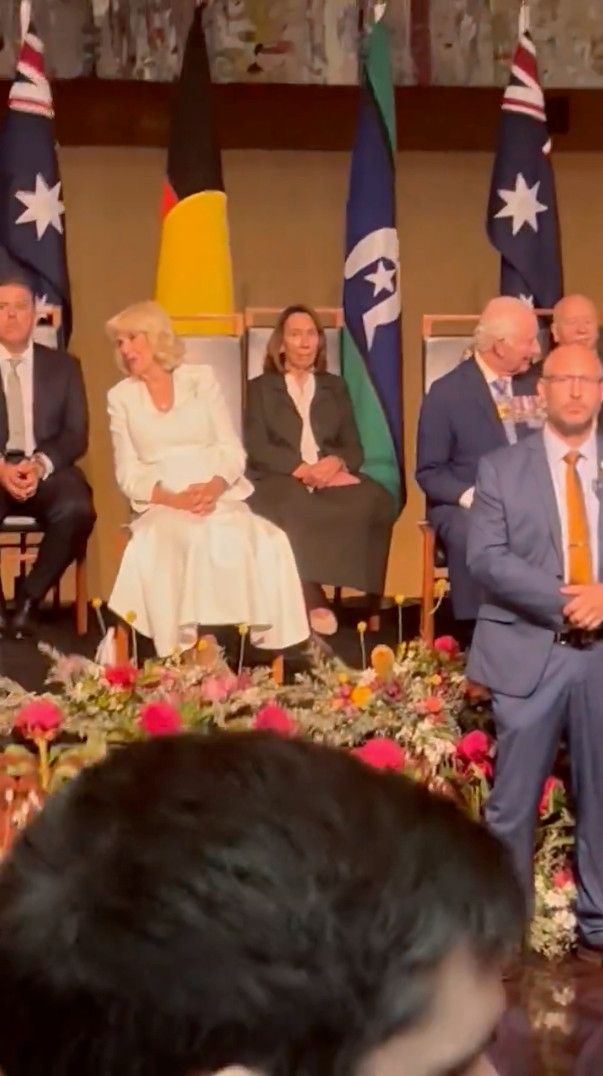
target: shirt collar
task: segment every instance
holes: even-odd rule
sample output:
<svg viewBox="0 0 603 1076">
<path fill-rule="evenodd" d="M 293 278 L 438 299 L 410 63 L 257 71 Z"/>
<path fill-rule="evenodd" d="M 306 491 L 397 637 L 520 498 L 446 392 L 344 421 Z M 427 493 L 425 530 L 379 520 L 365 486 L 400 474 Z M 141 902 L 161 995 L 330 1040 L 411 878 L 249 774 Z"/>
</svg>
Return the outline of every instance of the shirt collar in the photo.
<svg viewBox="0 0 603 1076">
<path fill-rule="evenodd" d="M 508 375 L 502 375 L 497 373 L 488 365 L 480 354 L 476 350 L 474 353 L 474 357 L 477 364 L 488 385 L 492 385 L 495 381 L 499 381 L 503 380 L 510 383 L 512 378 Z"/>
<path fill-rule="evenodd" d="M 557 463 L 561 463 L 570 449 L 566 442 L 561 439 L 546 423 L 543 431 L 546 450 L 549 457 Z M 591 463 L 597 464 L 598 451 L 596 427 L 593 424 L 593 428 L 587 440 L 582 444 L 578 450 L 581 456 Z"/>
<path fill-rule="evenodd" d="M 31 364 L 33 360 L 33 350 L 34 346 L 33 339 L 31 339 L 19 357 L 27 364 Z M 14 356 L 0 343 L 0 361 L 5 362 Z"/>
</svg>

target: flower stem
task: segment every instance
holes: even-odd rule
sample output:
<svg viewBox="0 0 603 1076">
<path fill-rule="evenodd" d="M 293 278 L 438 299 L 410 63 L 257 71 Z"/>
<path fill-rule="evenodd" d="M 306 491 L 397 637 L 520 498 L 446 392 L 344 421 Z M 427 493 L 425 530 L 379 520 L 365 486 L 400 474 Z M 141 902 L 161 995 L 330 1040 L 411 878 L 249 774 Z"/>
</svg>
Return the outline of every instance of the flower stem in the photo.
<svg viewBox="0 0 603 1076">
<path fill-rule="evenodd" d="M 36 737 L 35 740 L 39 755 L 39 771 L 40 787 L 43 792 L 47 792 L 50 784 L 50 769 L 48 749 L 48 743 L 46 739 L 42 737 Z"/>
</svg>

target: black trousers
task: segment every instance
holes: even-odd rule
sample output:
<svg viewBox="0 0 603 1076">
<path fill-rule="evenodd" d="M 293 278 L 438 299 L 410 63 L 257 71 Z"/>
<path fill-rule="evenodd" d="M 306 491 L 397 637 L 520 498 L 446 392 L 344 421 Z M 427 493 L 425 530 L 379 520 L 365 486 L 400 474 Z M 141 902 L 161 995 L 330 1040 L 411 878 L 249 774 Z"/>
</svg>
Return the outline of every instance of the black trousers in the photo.
<svg viewBox="0 0 603 1076">
<path fill-rule="evenodd" d="M 65 570 L 84 550 L 96 520 L 91 491 L 83 475 L 77 467 L 67 467 L 59 470 L 40 482 L 35 494 L 27 501 L 16 501 L 4 489 L 0 489 L 0 523 L 8 516 L 33 516 L 44 534 L 35 563 L 24 584 L 21 597 L 40 601 L 51 587 L 58 582 Z"/>
</svg>

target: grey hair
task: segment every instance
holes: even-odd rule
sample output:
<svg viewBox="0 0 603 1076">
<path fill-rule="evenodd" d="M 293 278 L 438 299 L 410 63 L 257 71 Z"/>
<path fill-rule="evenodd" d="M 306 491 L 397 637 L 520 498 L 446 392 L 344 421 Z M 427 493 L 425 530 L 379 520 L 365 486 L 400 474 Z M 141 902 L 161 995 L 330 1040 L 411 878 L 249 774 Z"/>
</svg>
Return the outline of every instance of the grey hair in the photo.
<svg viewBox="0 0 603 1076">
<path fill-rule="evenodd" d="M 517 327 L 515 318 L 510 315 L 500 315 L 481 318 L 474 331 L 473 338 L 474 347 L 478 352 L 488 352 L 497 341 L 511 341 L 517 334 Z"/>
</svg>

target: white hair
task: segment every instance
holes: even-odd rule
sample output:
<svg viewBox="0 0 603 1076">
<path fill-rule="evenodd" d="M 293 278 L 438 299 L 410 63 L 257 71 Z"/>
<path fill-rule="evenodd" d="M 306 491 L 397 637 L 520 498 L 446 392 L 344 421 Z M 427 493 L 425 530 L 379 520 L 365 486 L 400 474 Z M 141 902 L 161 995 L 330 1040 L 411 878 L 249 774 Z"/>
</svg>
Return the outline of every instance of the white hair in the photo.
<svg viewBox="0 0 603 1076">
<path fill-rule="evenodd" d="M 516 318 L 509 314 L 482 317 L 474 330 L 473 341 L 475 349 L 480 352 L 488 352 L 496 342 L 501 341 L 509 342 L 517 336 L 517 325 Z"/>
</svg>

